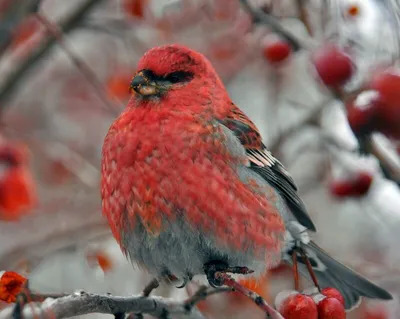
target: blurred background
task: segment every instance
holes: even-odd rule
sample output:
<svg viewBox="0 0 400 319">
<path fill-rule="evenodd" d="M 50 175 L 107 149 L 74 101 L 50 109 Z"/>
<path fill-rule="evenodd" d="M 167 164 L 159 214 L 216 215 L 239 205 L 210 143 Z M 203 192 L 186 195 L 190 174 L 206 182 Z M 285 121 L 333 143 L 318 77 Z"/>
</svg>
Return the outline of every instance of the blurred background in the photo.
<svg viewBox="0 0 400 319">
<path fill-rule="evenodd" d="M 109 126 L 130 98 L 129 84 L 141 55 L 153 46 L 169 43 L 180 43 L 202 52 L 210 59 L 226 85 L 233 100 L 259 127 L 266 144 L 292 174 L 318 230 L 312 237 L 332 255 L 390 291 L 396 299 L 383 303 L 366 301 L 347 318 L 379 319 L 400 318 L 400 230 L 400 72 L 396 70 L 400 47 L 399 8 L 396 0 L 49 0 L 0 0 L 0 270 L 13 270 L 29 278 L 31 289 L 41 292 L 71 292 L 81 289 L 93 292 L 123 295 L 139 293 L 151 278 L 133 267 L 120 252 L 101 214 L 99 183 L 99 173 L 102 142 Z M 250 302 L 235 294 L 214 296 L 200 304 L 200 310 L 209 318 L 263 318 L 263 314 Z M 256 290 L 272 303 L 277 293 L 284 289 L 293 289 L 292 273 L 286 266 L 271 270 L 258 287 L 248 281 L 243 283 Z M 181 300 L 196 289 L 196 283 L 185 289 L 161 287 L 155 293 Z M 303 282 L 303 288 L 311 287 L 311 283 Z"/>
</svg>

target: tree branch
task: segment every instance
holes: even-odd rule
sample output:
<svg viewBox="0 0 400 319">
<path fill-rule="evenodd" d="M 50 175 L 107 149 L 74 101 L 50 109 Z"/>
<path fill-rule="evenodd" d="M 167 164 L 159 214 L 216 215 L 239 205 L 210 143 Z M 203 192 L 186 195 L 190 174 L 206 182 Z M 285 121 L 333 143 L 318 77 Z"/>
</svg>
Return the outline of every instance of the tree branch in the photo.
<svg viewBox="0 0 400 319">
<path fill-rule="evenodd" d="M 0 27 L 0 54 L 1 56 L 8 47 L 12 40 L 13 32 L 18 25 L 28 16 L 32 13 L 37 12 L 38 8 L 40 4 L 41 0 L 13 0 L 11 1 L 3 1 L 2 6 L 1 18 Z"/>
<path fill-rule="evenodd" d="M 36 14 L 37 19 L 57 41 L 60 46 L 69 57 L 73 63 L 85 78 L 89 84 L 93 87 L 99 97 L 103 102 L 107 110 L 113 112 L 115 116 L 119 114 L 115 107 L 110 101 L 105 93 L 106 91 L 104 87 L 90 67 L 86 62 L 79 57 L 69 48 L 65 42 L 63 34 L 57 25 L 48 20 L 44 15 L 40 14 Z M 120 109 L 123 109 L 124 105 L 118 98 L 113 98 L 118 102 Z"/>
<path fill-rule="evenodd" d="M 47 54 L 49 53 L 53 46 L 58 42 L 54 35 L 50 35 L 42 45 L 32 52 L 32 54 L 19 64 L 13 72 L 8 77 L 0 88 L 0 110 L 4 110 L 7 105 L 7 101 L 14 93 L 22 77 L 35 66 L 35 64 Z M 90 11 L 95 5 L 104 0 L 86 0 L 66 19 L 59 24 L 60 28 L 64 34 L 73 30 L 78 26 L 80 22 Z"/>
<path fill-rule="evenodd" d="M 259 24 L 263 24 L 267 26 L 289 43 L 292 47 L 293 51 L 297 51 L 301 49 L 301 45 L 299 40 L 292 34 L 284 29 L 276 18 L 273 16 L 264 12 L 263 10 L 254 8 L 249 4 L 248 0 L 239 0 L 245 10 L 249 13 L 252 18 L 254 23 Z"/>
<path fill-rule="evenodd" d="M 218 288 L 216 289 L 201 287 L 196 294 L 184 301 L 175 301 L 167 298 L 157 297 L 131 296 L 132 297 L 113 296 L 109 294 L 95 294 L 80 292 L 54 299 L 50 298 L 41 303 L 32 303 L 28 304 L 23 307 L 23 319 L 33 319 L 38 317 L 43 318 L 58 318 L 58 319 L 94 313 L 112 314 L 125 313 L 139 313 L 151 315 L 158 318 L 166 318 L 169 316 L 178 316 L 189 319 L 205 319 L 198 310 L 193 308 L 197 303 L 213 294 L 233 291 L 229 288 Z M 14 306 L 10 306 L 0 312 L 0 319 L 13 319 L 12 314 Z"/>
<path fill-rule="evenodd" d="M 382 145 L 370 135 L 367 137 L 360 140 L 360 144 L 362 151 L 369 153 L 375 156 L 378 160 L 384 172 L 385 177 L 393 181 L 400 186 L 400 167 L 398 163 L 394 160 L 390 156 L 384 146 Z"/>
</svg>

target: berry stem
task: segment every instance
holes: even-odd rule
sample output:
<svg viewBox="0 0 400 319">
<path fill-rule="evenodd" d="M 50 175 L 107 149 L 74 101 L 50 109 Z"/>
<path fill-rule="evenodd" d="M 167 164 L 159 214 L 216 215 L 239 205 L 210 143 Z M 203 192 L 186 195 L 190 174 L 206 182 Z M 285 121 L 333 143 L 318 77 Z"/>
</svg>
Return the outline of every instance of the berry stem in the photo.
<svg viewBox="0 0 400 319">
<path fill-rule="evenodd" d="M 296 291 L 300 291 L 299 277 L 298 266 L 297 257 L 297 253 L 298 252 L 294 251 L 292 253 L 293 266 L 294 278 L 294 286 Z"/>
<path fill-rule="evenodd" d="M 320 293 L 321 291 L 321 289 L 319 285 L 318 281 L 314 272 L 311 264 L 307 256 L 306 255 L 303 250 L 300 250 L 300 253 L 305 264 L 307 268 L 312 280 L 314 284 L 317 288 Z"/>
</svg>

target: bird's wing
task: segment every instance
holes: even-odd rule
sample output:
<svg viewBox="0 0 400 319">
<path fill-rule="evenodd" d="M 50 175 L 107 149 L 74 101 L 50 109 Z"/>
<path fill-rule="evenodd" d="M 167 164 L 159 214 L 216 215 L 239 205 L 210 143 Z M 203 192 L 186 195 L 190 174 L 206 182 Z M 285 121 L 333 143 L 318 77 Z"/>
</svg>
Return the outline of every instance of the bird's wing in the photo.
<svg viewBox="0 0 400 319">
<path fill-rule="evenodd" d="M 229 115 L 219 121 L 232 131 L 244 147 L 246 151 L 250 164 L 250 169 L 262 176 L 266 181 L 278 190 L 285 200 L 291 211 L 300 224 L 310 230 L 315 231 L 316 229 L 306 210 L 304 203 L 297 194 L 297 188 L 291 176 L 280 162 L 270 153 L 262 142 L 261 136 L 256 126 L 238 107 L 232 103 Z"/>
</svg>

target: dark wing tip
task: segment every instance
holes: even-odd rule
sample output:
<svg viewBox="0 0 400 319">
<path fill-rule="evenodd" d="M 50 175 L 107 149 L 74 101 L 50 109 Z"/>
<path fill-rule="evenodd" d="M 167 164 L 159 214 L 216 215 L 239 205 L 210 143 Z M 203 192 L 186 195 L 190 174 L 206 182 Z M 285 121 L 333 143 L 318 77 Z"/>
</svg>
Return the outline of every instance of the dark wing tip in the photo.
<svg viewBox="0 0 400 319">
<path fill-rule="evenodd" d="M 355 291 L 361 296 L 374 299 L 387 300 L 392 300 L 393 297 L 388 291 L 374 283 L 365 277 L 349 267 L 340 262 L 332 257 L 315 243 L 316 242 L 311 241 L 307 246 L 316 252 L 317 252 L 318 258 L 329 268 L 331 275 L 344 282 Z"/>
<path fill-rule="evenodd" d="M 366 297 L 368 297 L 383 300 L 393 300 L 393 297 L 391 293 L 370 281 L 368 279 L 368 284 L 370 285 L 370 289 L 367 291 L 369 292 L 362 294 Z"/>
</svg>

